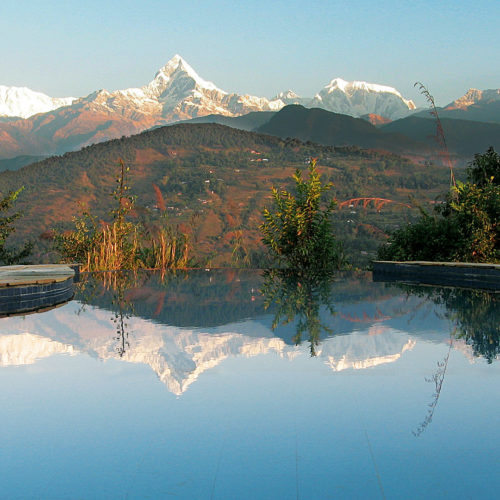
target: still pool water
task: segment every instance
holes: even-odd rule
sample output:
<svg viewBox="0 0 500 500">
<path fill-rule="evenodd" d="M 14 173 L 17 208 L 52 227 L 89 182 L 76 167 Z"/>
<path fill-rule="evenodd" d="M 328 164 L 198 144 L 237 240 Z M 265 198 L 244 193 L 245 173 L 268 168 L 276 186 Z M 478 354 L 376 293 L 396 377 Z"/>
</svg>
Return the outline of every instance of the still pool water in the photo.
<svg viewBox="0 0 500 500">
<path fill-rule="evenodd" d="M 163 277 L 149 273 L 85 276 L 76 287 L 74 300 L 47 312 L 0 319 L 0 498 L 5 499 L 378 499 L 488 499 L 500 496 L 500 362 L 500 295 L 459 289 L 372 283 L 370 273 L 340 276 L 333 283 L 321 284 L 277 275 L 265 278 L 254 272 L 200 271 Z"/>
</svg>

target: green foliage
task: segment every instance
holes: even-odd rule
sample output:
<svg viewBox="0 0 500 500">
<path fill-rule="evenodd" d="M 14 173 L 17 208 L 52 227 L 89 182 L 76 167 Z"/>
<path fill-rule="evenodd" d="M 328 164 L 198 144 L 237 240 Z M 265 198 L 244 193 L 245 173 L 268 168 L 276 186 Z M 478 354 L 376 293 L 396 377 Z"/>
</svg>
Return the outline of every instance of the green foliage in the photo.
<svg viewBox="0 0 500 500">
<path fill-rule="evenodd" d="M 163 217 L 160 225 L 145 229 L 143 233 L 136 258 L 142 267 L 153 269 L 170 269 L 183 268 L 187 266 L 189 261 L 190 241 L 189 235 L 181 232 L 169 225 L 166 217 Z"/>
<path fill-rule="evenodd" d="M 129 222 L 126 218 L 134 208 L 136 197 L 128 195 L 127 175 L 130 169 L 120 159 L 120 173 L 116 181 L 118 186 L 111 194 L 115 201 L 115 206 L 110 212 L 113 221 L 109 224 L 99 224 L 96 217 L 86 211 L 79 217 L 74 218 L 75 229 L 56 236 L 55 245 L 65 262 L 78 262 L 83 264 L 82 270 L 93 271 L 146 268 L 157 268 L 161 269 L 183 267 L 187 264 L 189 250 L 188 237 L 175 231 L 166 223 L 158 227 L 147 228 L 144 224 Z"/>
<path fill-rule="evenodd" d="M 99 228 L 97 218 L 85 210 L 81 216 L 75 216 L 73 219 L 75 229 L 64 233 L 56 234 L 54 242 L 55 249 L 61 254 L 64 262 L 75 262 L 82 263 L 87 262 L 88 256 L 93 250 L 93 248 L 98 246 L 98 238 Z"/>
<path fill-rule="evenodd" d="M 491 181 L 494 185 L 500 185 L 500 155 L 491 147 L 483 154 L 476 154 L 473 161 L 468 165 L 468 177 L 471 183 L 475 184 L 481 187 L 483 187 Z"/>
<path fill-rule="evenodd" d="M 266 208 L 263 212 L 265 222 L 259 226 L 263 236 L 262 240 L 279 264 L 298 272 L 314 269 L 327 273 L 339 268 L 344 262 L 342 247 L 335 237 L 333 231 L 331 217 L 337 203 L 332 199 L 322 205 L 322 195 L 331 188 L 330 184 L 322 184 L 316 165 L 316 161 L 312 160 L 309 167 L 309 179 L 303 180 L 302 173 L 298 168 L 293 176 L 296 194 L 273 187 L 272 194 L 274 201 L 274 208 L 272 212 Z"/>
<path fill-rule="evenodd" d="M 458 182 L 452 187 L 445 203 L 436 209 L 436 213 L 432 217 L 424 212 L 418 221 L 394 232 L 390 237 L 387 245 L 379 249 L 378 257 L 385 260 L 409 261 L 414 260 L 482 262 L 500 262 L 500 181 L 500 163 L 498 155 L 491 147 L 484 155 L 476 155 L 468 170 L 468 182 L 464 183 Z"/>
<path fill-rule="evenodd" d="M 30 255 L 32 247 L 31 243 L 25 243 L 22 249 L 5 247 L 6 241 L 10 234 L 15 231 L 13 224 L 21 215 L 21 212 L 15 212 L 8 215 L 0 216 L 0 263 L 6 265 L 10 265 L 19 263 L 25 259 Z M 24 187 L 22 187 L 16 191 L 11 191 L 4 197 L 0 201 L 0 213 L 9 212 L 20 193 L 23 191 Z"/>
<path fill-rule="evenodd" d="M 137 239 L 137 226 L 125 220 L 126 215 L 132 210 L 136 198 L 125 195 L 128 190 L 127 181 L 127 174 L 129 170 L 120 158 L 120 173 L 116 181 L 118 187 L 110 194 L 116 201 L 116 205 L 110 214 L 113 220 L 111 224 L 98 225 L 97 218 L 86 211 L 79 217 L 74 217 L 75 229 L 56 236 L 56 248 L 61 254 L 64 261 L 83 263 L 83 269 L 88 271 L 105 270 L 132 269 L 136 267 L 136 255 L 138 246 Z"/>
<path fill-rule="evenodd" d="M 19 246 L 27 237 L 34 240 L 36 258 L 40 261 L 50 259 L 46 239 L 37 238 L 42 232 L 49 236 L 56 227 L 60 232 L 76 228 L 71 216 L 80 214 L 78 203 L 88 206 L 100 229 L 101 221 L 112 223 L 111 210 L 116 209 L 116 200 L 108 194 L 116 188 L 117 158 L 123 158 L 125 165 L 130 165 L 129 184 L 137 198 L 132 212 L 125 219 L 135 223 L 147 213 L 148 225 L 163 225 L 162 214 L 156 205 L 152 184 L 158 185 L 167 200 L 166 209 L 172 229 L 190 233 L 192 240 L 190 250 L 201 263 L 211 255 L 216 266 L 236 265 L 267 266 L 263 256 L 267 249 L 260 242 L 259 226 L 263 207 L 268 205 L 269 186 L 274 185 L 293 192 L 292 172 L 297 168 L 303 169 L 306 159 L 317 156 L 325 183 L 334 182 L 336 199 L 343 200 L 357 196 L 375 196 L 389 198 L 402 202 L 407 200 L 409 191 L 419 199 L 431 199 L 449 186 L 447 170 L 439 165 L 430 168 L 386 152 L 361 149 L 353 146 L 339 147 L 306 144 L 296 139 L 285 140 L 216 125 L 186 125 L 182 124 L 154 129 L 137 135 L 97 144 L 60 156 L 55 156 L 13 172 L 0 172 L 0 192 L 5 193 L 24 184 L 26 188 L 16 205 L 27 215 L 16 222 L 16 232 L 8 239 Z M 335 210 L 333 214 L 335 233 L 342 242 L 350 262 L 358 267 L 365 267 L 385 238 L 384 234 L 400 226 L 410 217 L 406 211 L 385 207 L 379 212 L 369 207 L 352 215 L 348 209 Z M 150 247 L 149 241 L 143 241 L 143 224 L 141 219 L 138 235 L 141 247 Z M 190 219 L 195 214 L 199 215 L 197 231 L 190 231 Z M 242 248 L 232 233 L 241 229 L 244 235 Z M 360 230 L 360 223 L 373 226 L 374 230 L 368 233 Z M 229 215 L 239 219 L 240 224 L 234 225 L 225 222 Z M 220 221 L 217 234 L 213 233 L 215 218 Z"/>
</svg>

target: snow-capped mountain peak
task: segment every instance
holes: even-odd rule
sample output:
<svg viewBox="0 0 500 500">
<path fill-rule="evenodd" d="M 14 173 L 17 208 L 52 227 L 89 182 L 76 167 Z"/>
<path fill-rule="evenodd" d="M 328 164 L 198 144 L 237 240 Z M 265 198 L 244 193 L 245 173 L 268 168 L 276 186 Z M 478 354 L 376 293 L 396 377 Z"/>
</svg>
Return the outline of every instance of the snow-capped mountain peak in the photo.
<svg viewBox="0 0 500 500">
<path fill-rule="evenodd" d="M 63 106 L 67 106 L 73 103 L 77 99 L 73 97 L 57 98 L 52 98 L 43 93 L 37 92 L 25 87 L 10 87 L 0 85 L 0 116 L 27 118 L 36 114 L 48 112 Z"/>
<path fill-rule="evenodd" d="M 470 88 L 465 95 L 457 99 L 451 103 L 446 106 L 446 109 L 465 109 L 470 106 L 482 102 L 489 102 L 500 101 L 500 89 L 491 89 L 481 90 L 473 88 Z"/>
<path fill-rule="evenodd" d="M 351 95 L 358 90 L 363 90 L 368 92 L 391 93 L 396 95 L 402 97 L 400 93 L 396 89 L 392 87 L 376 84 L 369 83 L 362 81 L 353 81 L 349 82 L 337 77 L 330 82 L 325 88 L 330 92 L 334 91 L 335 89 L 339 89 L 344 92 Z"/>
<path fill-rule="evenodd" d="M 278 93 L 274 99 L 296 99 L 301 97 L 293 91 L 289 89 L 289 90 L 282 92 Z"/>
<path fill-rule="evenodd" d="M 311 100 L 311 98 L 307 98 L 301 97 L 296 93 L 292 90 L 288 90 L 283 92 L 278 93 L 273 99 L 273 101 L 281 101 L 283 105 L 296 104 L 300 104 L 306 106 Z"/>
<path fill-rule="evenodd" d="M 404 99 L 400 93 L 393 87 L 359 81 L 353 81 L 349 82 L 340 78 L 335 78 L 318 93 L 310 103 L 310 107 L 319 107 L 334 112 L 346 114 L 358 117 L 367 114 L 376 114 L 391 119 L 395 119 L 403 117 L 416 108 L 415 104 L 410 100 Z"/>
<path fill-rule="evenodd" d="M 148 93 L 153 96 L 159 97 L 164 93 L 166 89 L 171 87 L 177 82 L 184 81 L 180 87 L 185 89 L 187 87 L 196 87 L 202 90 L 215 91 L 224 94 L 228 94 L 220 89 L 214 84 L 201 78 L 196 72 L 180 55 L 177 54 L 167 62 L 163 67 L 159 69 L 154 78 L 144 89 Z M 191 79 L 191 82 L 186 81 Z"/>
</svg>

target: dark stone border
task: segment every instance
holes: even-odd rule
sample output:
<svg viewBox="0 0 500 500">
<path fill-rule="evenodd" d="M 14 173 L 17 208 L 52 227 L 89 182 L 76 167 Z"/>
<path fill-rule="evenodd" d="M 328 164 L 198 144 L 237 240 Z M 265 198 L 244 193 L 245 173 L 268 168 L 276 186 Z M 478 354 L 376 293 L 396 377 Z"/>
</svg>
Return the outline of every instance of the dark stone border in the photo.
<svg viewBox="0 0 500 500">
<path fill-rule="evenodd" d="M 2 287 L 0 289 L 0 316 L 6 316 L 48 308 L 68 301 L 72 299 L 74 294 L 73 287 L 73 278 L 71 277 L 63 281 L 44 284 L 38 284 Z"/>
<path fill-rule="evenodd" d="M 488 290 L 500 291 L 500 265 L 494 264 L 455 263 L 411 262 L 378 261 L 373 261 L 373 281 L 380 282 L 404 282 L 435 285 L 455 286 Z"/>
</svg>

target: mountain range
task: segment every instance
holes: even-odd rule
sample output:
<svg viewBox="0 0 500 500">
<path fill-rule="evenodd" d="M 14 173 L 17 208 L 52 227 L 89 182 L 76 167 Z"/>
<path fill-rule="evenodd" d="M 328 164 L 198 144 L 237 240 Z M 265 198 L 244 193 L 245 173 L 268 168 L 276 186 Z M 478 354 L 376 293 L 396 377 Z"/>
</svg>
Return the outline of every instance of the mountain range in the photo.
<svg viewBox="0 0 500 500">
<path fill-rule="evenodd" d="M 292 89 L 278 93 L 273 99 L 227 92 L 200 77 L 182 57 L 176 55 L 159 70 L 151 81 L 142 87 L 111 91 L 102 89 L 80 98 L 69 97 L 53 98 L 26 88 L 0 86 L 0 158 L 12 158 L 22 155 L 46 156 L 76 150 L 87 145 L 137 133 L 150 128 L 187 120 L 203 121 L 205 116 L 217 116 L 219 123 L 230 125 L 223 120 L 255 113 L 268 113 L 258 117 L 252 116 L 230 124 L 248 130 L 254 130 L 263 125 L 272 114 L 291 104 L 320 109 L 357 118 L 362 117 L 378 126 L 388 122 L 405 118 L 417 111 L 412 101 L 403 97 L 396 89 L 388 86 L 358 81 L 349 82 L 336 77 L 311 98 L 298 96 Z M 500 90 L 471 90 L 439 111 L 443 117 L 500 123 Z M 372 139 L 358 144 L 345 134 L 340 140 L 333 136 L 322 143 L 337 144 L 347 143 L 371 147 Z M 400 143 L 389 150 L 401 150 Z M 429 117 L 428 112 L 423 111 L 421 117 Z"/>
<path fill-rule="evenodd" d="M 391 120 L 406 116 L 416 108 L 413 102 L 405 98 L 394 88 L 365 82 L 347 82 L 339 78 L 332 80 L 311 99 L 301 97 L 290 90 L 280 93 L 272 99 L 227 92 L 200 77 L 182 57 L 176 55 L 156 73 L 152 81 L 142 87 L 114 91 L 98 90 L 82 98 L 53 98 L 29 90 L 12 87 L 1 87 L 0 96 L 0 158 L 9 158 L 20 155 L 50 155 L 78 149 L 86 145 L 136 133 L 152 127 L 212 114 L 233 117 L 257 111 L 277 111 L 289 104 L 300 104 L 354 116 L 369 115 L 382 116 Z"/>
<path fill-rule="evenodd" d="M 76 110 L 84 107 L 99 112 L 114 112 L 130 118 L 139 118 L 139 115 L 152 115 L 166 123 L 213 113 L 229 116 L 236 116 L 253 111 L 278 110 L 289 104 L 301 104 L 310 107 L 318 107 L 332 111 L 357 116 L 368 114 L 376 114 L 392 119 L 403 117 L 416 108 L 412 100 L 404 99 L 398 91 L 391 87 L 357 81 L 348 82 L 336 77 L 312 98 L 301 97 L 291 90 L 279 93 L 272 99 L 226 92 L 212 83 L 201 78 L 181 56 L 176 55 L 157 72 L 153 80 L 142 87 L 115 91 L 99 90 L 80 98 L 52 98 L 25 88 L 7 87 L 0 87 L 0 116 L 27 118 L 35 114 L 48 112 L 60 107 L 75 105 Z"/>
</svg>

